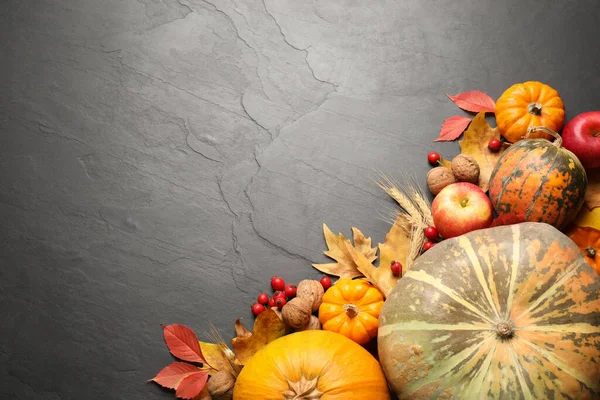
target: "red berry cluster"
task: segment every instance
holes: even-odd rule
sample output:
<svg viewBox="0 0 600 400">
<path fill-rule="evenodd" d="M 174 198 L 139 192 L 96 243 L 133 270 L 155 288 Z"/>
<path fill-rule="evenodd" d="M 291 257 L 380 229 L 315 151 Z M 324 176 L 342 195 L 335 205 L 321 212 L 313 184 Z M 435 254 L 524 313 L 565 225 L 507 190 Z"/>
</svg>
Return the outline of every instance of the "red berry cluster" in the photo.
<svg viewBox="0 0 600 400">
<path fill-rule="evenodd" d="M 288 301 L 296 296 L 297 286 L 291 283 L 286 284 L 283 278 L 277 276 L 273 276 L 270 283 L 273 291 L 273 294 L 270 298 L 267 293 L 262 293 L 257 297 L 257 302 L 252 305 L 252 313 L 256 316 L 266 310 L 267 307 L 281 309 Z M 324 289 L 327 290 L 331 285 L 331 279 L 327 276 L 323 276 L 320 281 Z"/>
<path fill-rule="evenodd" d="M 423 246 L 423 250 L 426 251 L 430 249 L 441 239 L 438 230 L 433 226 L 429 226 L 424 229 L 424 236 L 429 240 L 425 242 Z"/>
</svg>

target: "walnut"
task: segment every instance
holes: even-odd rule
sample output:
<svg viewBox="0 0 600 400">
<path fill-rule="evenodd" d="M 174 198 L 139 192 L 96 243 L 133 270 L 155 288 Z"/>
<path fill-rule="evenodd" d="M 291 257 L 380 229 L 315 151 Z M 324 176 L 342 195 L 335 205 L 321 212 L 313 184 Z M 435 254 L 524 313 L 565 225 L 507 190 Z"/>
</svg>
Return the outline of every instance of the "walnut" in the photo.
<svg viewBox="0 0 600 400">
<path fill-rule="evenodd" d="M 467 182 L 475 184 L 478 184 L 480 172 L 479 166 L 476 160 L 472 156 L 464 154 L 458 154 L 452 161 L 452 172 L 457 180 L 460 182 Z"/>
<path fill-rule="evenodd" d="M 452 172 L 448 167 L 440 166 L 435 168 L 431 169 L 427 175 L 427 179 L 428 185 L 430 190 L 433 195 L 437 195 L 441 190 L 452 183 L 456 183 L 456 179 Z"/>
<path fill-rule="evenodd" d="M 319 281 L 313 280 L 303 280 L 298 284 L 297 289 L 297 297 L 309 299 L 312 303 L 312 311 L 314 312 L 318 310 L 321 304 L 323 299 L 324 291 L 323 287 Z"/>
<path fill-rule="evenodd" d="M 233 388 L 234 388 L 236 379 L 229 371 L 225 370 L 220 370 L 211 376 L 207 384 L 208 390 L 213 400 L 231 400 L 233 395 Z"/>
<path fill-rule="evenodd" d="M 310 299 L 299 297 L 295 297 L 282 307 L 282 314 L 283 320 L 286 325 L 295 328 L 301 328 L 309 322 L 312 312 L 312 303 Z"/>
<path fill-rule="evenodd" d="M 321 324 L 317 316 L 311 315 L 309 322 L 304 326 L 301 328 L 297 329 L 297 331 L 312 330 L 320 330 L 322 329 Z"/>
</svg>

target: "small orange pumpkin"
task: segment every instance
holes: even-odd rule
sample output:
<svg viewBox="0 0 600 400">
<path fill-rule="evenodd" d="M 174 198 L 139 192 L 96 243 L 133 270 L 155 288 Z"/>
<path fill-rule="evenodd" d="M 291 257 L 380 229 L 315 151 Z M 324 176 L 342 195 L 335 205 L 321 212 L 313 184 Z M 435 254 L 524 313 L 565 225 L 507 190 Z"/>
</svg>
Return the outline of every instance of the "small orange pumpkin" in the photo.
<svg viewBox="0 0 600 400">
<path fill-rule="evenodd" d="M 574 224 L 566 234 L 578 245 L 588 264 L 600 274 L 600 231 L 591 227 L 580 227 Z"/>
<path fill-rule="evenodd" d="M 373 338 L 377 336 L 379 314 L 384 303 L 383 294 L 367 281 L 363 280 L 340 279 L 335 285 L 328 289 L 324 296 L 323 301 L 319 309 L 319 318 L 324 330 L 332 331 L 343 335 L 360 344 L 366 344 Z"/>
<path fill-rule="evenodd" d="M 523 83 L 515 84 L 506 90 L 496 102 L 495 111 L 497 126 L 501 134 L 511 143 L 521 140 L 526 134 L 529 127 L 538 126 L 544 126 L 554 131 L 559 131 L 563 126 L 565 117 L 564 104 L 557 91 L 551 87 L 540 82 L 530 81 Z"/>
</svg>

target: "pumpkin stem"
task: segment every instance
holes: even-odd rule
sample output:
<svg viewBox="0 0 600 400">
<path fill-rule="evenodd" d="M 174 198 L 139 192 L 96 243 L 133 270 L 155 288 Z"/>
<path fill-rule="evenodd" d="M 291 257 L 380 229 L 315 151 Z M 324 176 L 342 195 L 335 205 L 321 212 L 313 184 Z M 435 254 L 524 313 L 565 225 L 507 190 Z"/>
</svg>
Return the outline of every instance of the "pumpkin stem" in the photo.
<svg viewBox="0 0 600 400">
<path fill-rule="evenodd" d="M 539 132 L 543 132 L 550 135 L 554 137 L 555 139 L 553 143 L 555 146 L 560 148 L 562 145 L 562 139 L 560 135 L 552 130 L 544 126 L 534 126 L 528 128 L 527 133 L 524 138 L 528 138 L 532 133 Z"/>
<path fill-rule="evenodd" d="M 593 247 L 589 246 L 590 247 L 585 248 L 586 255 L 591 258 L 594 258 L 596 255 L 596 251 Z"/>
<path fill-rule="evenodd" d="M 514 334 L 513 325 L 509 322 L 504 321 L 502 322 L 497 323 L 495 327 L 497 336 L 501 339 L 505 340 L 511 338 Z"/>
<path fill-rule="evenodd" d="M 344 309 L 346 312 L 346 313 L 349 318 L 353 318 L 357 316 L 359 313 L 358 307 L 356 305 L 349 303 L 351 304 L 346 304 L 344 305 Z"/>
<path fill-rule="evenodd" d="M 311 380 L 308 379 L 304 376 L 302 376 L 299 381 L 295 382 L 288 381 L 289 390 L 286 390 L 283 394 L 284 400 L 316 400 L 320 399 L 323 394 L 317 387 L 318 381 L 318 377 Z"/>
<path fill-rule="evenodd" d="M 541 115 L 542 109 L 542 104 L 541 104 L 537 102 L 533 102 L 528 105 L 528 112 L 532 114 L 537 116 Z"/>
</svg>

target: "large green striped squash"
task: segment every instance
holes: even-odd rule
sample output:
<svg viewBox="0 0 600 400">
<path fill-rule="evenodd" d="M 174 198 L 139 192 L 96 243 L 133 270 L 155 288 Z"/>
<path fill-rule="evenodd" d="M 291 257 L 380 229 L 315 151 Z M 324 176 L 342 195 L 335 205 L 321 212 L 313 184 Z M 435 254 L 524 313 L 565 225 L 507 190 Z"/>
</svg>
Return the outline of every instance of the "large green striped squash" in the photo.
<svg viewBox="0 0 600 400">
<path fill-rule="evenodd" d="M 528 222 L 476 231 L 443 241 L 420 257 L 396 286 L 386 301 L 380 316 L 378 339 L 379 357 L 388 380 L 401 399 L 583 399 L 600 398 L 600 277 L 585 261 L 576 245 L 566 236 L 548 224 Z"/>
</svg>

